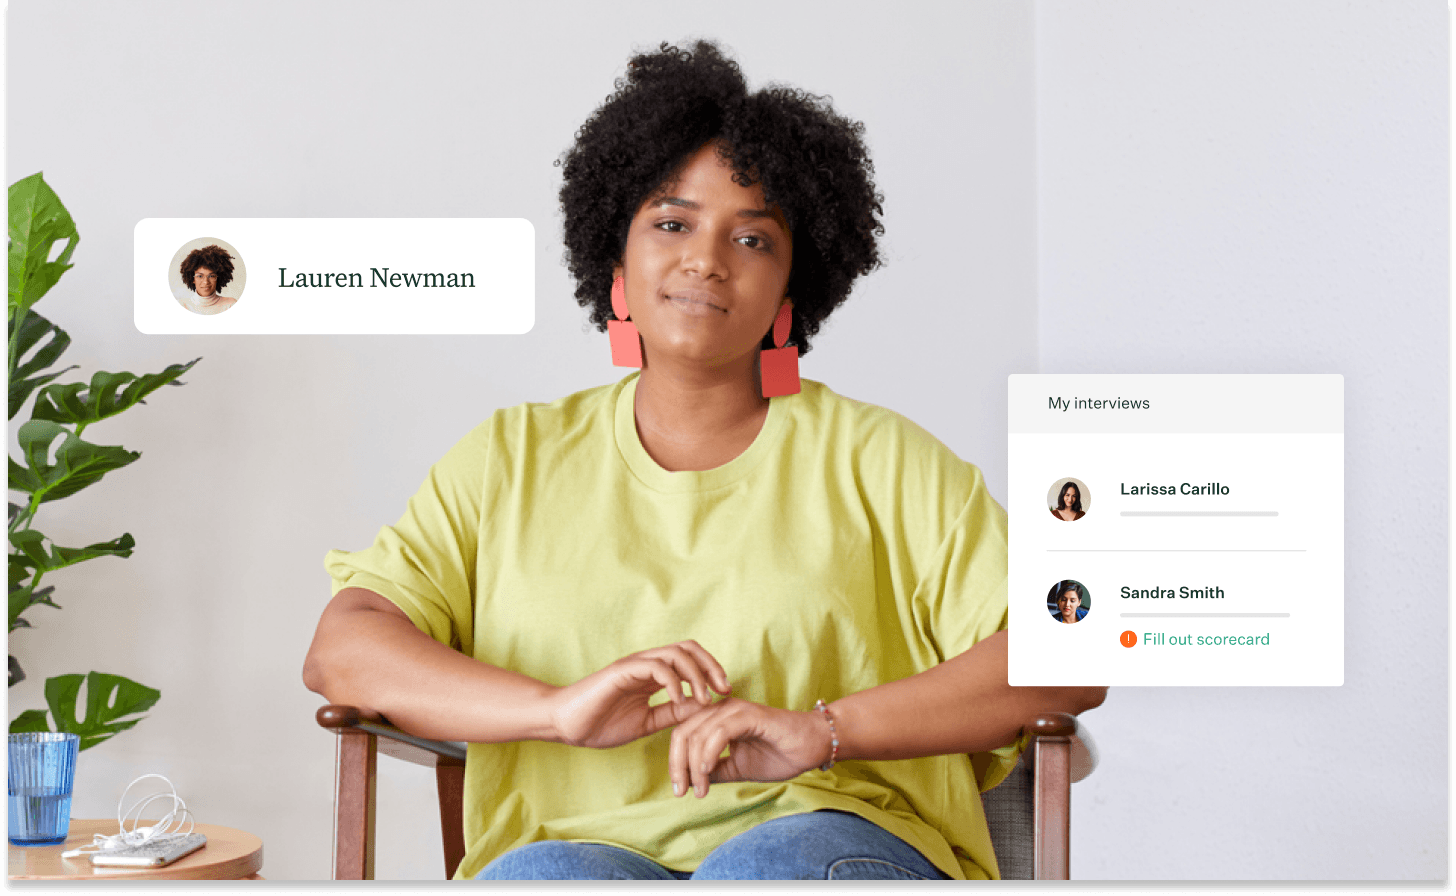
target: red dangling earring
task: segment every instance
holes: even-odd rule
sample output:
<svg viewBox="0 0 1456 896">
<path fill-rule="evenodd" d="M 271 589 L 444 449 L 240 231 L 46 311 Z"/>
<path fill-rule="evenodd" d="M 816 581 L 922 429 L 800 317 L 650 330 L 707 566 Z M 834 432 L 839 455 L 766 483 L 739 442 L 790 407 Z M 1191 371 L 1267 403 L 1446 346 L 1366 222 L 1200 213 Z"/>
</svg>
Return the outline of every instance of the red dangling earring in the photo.
<svg viewBox="0 0 1456 896">
<path fill-rule="evenodd" d="M 773 326 L 773 340 L 776 348 L 760 350 L 760 368 L 762 393 L 765 398 L 770 398 L 800 393 L 801 389 L 798 365 L 798 347 L 785 346 L 791 329 L 792 313 L 792 303 L 786 302 L 781 305 Z"/>
<path fill-rule="evenodd" d="M 618 319 L 608 321 L 608 328 L 612 361 L 615 366 L 641 368 L 643 364 L 640 338 L 636 325 L 628 320 L 629 315 L 625 297 L 625 283 L 623 277 L 619 276 L 613 280 L 610 295 L 613 312 Z"/>
</svg>

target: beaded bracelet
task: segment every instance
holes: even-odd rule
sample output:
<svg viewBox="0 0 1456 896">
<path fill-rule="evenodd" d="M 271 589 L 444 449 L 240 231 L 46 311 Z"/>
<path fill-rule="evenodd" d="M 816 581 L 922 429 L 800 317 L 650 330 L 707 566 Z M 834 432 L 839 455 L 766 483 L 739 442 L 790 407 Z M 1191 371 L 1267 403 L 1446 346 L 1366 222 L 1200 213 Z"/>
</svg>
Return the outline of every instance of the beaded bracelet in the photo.
<svg viewBox="0 0 1456 896">
<path fill-rule="evenodd" d="M 814 709 L 823 714 L 829 726 L 831 734 L 831 755 L 826 764 L 820 766 L 820 771 L 827 771 L 836 764 L 839 742 L 837 735 L 837 730 L 834 718 L 828 707 L 823 700 L 819 698 L 816 702 Z"/>
</svg>

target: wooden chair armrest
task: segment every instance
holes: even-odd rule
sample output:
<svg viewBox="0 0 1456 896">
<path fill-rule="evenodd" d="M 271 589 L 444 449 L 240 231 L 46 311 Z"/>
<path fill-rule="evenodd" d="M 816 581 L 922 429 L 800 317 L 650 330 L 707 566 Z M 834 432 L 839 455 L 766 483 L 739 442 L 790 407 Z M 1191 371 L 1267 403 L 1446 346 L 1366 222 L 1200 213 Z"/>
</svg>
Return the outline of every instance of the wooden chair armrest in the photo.
<svg viewBox="0 0 1456 896">
<path fill-rule="evenodd" d="M 1070 879 L 1070 798 L 1071 784 L 1088 776 L 1097 765 L 1097 750 L 1090 734 L 1075 716 L 1063 713 L 1042 713 L 1031 719 L 1024 730 L 1030 737 L 1024 757 L 1033 776 L 1033 878 L 1064 880 Z"/>
<path fill-rule="evenodd" d="M 445 877 L 452 877 L 464 855 L 462 794 L 464 786 L 466 744 L 438 741 L 409 734 L 383 720 L 366 720 L 356 706 L 325 705 L 315 713 L 318 724 L 338 735 L 334 839 L 334 878 L 341 880 L 373 879 L 376 758 L 378 752 L 435 770 L 441 814 Z"/>
<path fill-rule="evenodd" d="M 316 714 L 317 724 L 338 734 L 351 730 L 375 735 L 381 738 L 379 749 L 387 755 L 427 767 L 434 767 L 443 760 L 450 764 L 464 762 L 466 752 L 464 743 L 432 740 L 407 733 L 383 720 L 373 721 L 363 718 L 357 707 L 331 704 L 320 707 Z M 1089 729 L 1075 716 L 1063 713 L 1043 713 L 1032 719 L 1025 728 L 1032 739 L 1027 745 L 1030 750 L 1036 739 L 1047 738 L 1065 739 L 1070 745 L 1070 780 L 1075 783 L 1090 775 L 1098 763 L 1098 750 Z"/>
<path fill-rule="evenodd" d="M 320 726 L 339 734 L 354 731 L 378 737 L 378 750 L 386 755 L 427 767 L 463 764 L 466 756 L 465 743 L 433 740 L 412 735 L 383 720 L 375 721 L 363 718 L 358 707 L 329 704 L 321 707 L 316 713 L 316 720 Z"/>
<path fill-rule="evenodd" d="M 1025 728 L 1031 739 L 1026 750 L 1031 754 L 1037 739 L 1053 739 L 1069 743 L 1069 781 L 1075 783 L 1089 776 L 1095 769 L 1098 762 L 1098 750 L 1089 730 L 1076 716 L 1064 713 L 1044 713 L 1035 717 Z"/>
</svg>

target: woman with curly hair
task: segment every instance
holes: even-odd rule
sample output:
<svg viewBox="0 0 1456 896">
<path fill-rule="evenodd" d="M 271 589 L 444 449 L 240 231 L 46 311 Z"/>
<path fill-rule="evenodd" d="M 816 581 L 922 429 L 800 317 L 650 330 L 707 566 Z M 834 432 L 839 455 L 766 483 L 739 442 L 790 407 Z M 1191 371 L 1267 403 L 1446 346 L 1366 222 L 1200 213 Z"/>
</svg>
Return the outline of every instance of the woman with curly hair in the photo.
<svg viewBox="0 0 1456 896">
<path fill-rule="evenodd" d="M 188 292 L 178 294 L 179 301 L 190 311 L 205 315 L 218 314 L 228 309 L 237 301 L 236 297 L 222 296 L 222 290 L 233 280 L 234 270 L 233 258 L 227 250 L 215 243 L 192 250 L 184 259 L 180 267 L 181 280 Z"/>
<path fill-rule="evenodd" d="M 424 736 L 468 741 L 464 857 L 457 878 L 984 878 L 998 875 L 977 791 L 996 784 L 1015 762 L 1023 719 L 1043 710 L 1078 712 L 1101 702 L 1103 688 L 1009 688 L 1006 667 L 1006 521 L 977 471 L 908 420 L 797 378 L 797 361 L 856 279 L 877 267 L 881 206 L 860 125 L 837 114 L 825 99 L 781 86 L 749 93 L 738 67 L 710 43 L 640 54 L 562 159 L 566 260 L 592 321 L 609 333 L 614 362 L 641 366 L 640 374 L 551 403 L 499 410 L 438 462 L 400 520 L 364 551 L 328 555 L 335 593 L 319 624 L 303 673 L 309 688 Z"/>
</svg>

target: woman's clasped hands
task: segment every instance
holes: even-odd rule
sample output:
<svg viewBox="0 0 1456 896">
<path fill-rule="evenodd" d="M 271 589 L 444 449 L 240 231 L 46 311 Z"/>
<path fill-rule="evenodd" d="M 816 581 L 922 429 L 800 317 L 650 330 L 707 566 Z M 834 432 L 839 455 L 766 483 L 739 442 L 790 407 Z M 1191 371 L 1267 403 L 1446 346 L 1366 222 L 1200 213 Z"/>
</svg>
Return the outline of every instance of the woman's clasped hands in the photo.
<svg viewBox="0 0 1456 896">
<path fill-rule="evenodd" d="M 728 695 L 732 688 L 722 667 L 700 644 L 691 640 L 634 653 L 554 693 L 550 719 L 561 743 L 597 748 L 615 747 L 675 725 L 669 753 L 670 775 L 676 796 L 692 791 L 699 797 L 707 796 L 709 783 L 740 780 L 783 781 L 824 763 L 831 754 L 831 730 L 819 713 L 778 709 L 731 697 L 713 702 L 711 694 Z M 650 706 L 652 696 L 665 689 L 670 700 Z M 691 696 L 683 692 L 684 683 L 691 689 Z"/>
</svg>

